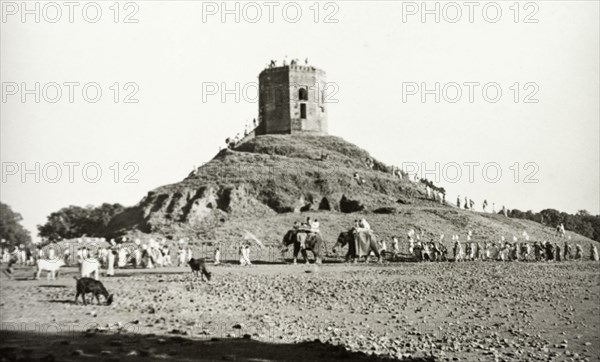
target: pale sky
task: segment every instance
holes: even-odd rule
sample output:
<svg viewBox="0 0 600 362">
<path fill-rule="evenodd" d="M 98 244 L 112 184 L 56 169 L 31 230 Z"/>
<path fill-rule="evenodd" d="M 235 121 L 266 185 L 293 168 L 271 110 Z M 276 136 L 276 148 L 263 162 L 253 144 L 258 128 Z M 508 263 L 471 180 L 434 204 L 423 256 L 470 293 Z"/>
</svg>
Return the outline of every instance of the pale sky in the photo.
<svg viewBox="0 0 600 362">
<path fill-rule="evenodd" d="M 597 215 L 600 211 L 599 126 L 599 1 L 555 1 L 521 2 L 516 24 L 513 2 L 496 2 L 503 13 L 494 24 L 496 6 L 487 6 L 487 20 L 481 13 L 486 2 L 478 3 L 469 22 L 469 8 L 461 5 L 462 17 L 452 24 L 456 9 L 440 1 L 440 23 L 428 14 L 424 23 L 411 2 L 364 1 L 320 3 L 316 23 L 314 2 L 284 3 L 274 8 L 272 24 L 269 20 L 269 8 L 262 2 L 255 3 L 263 13 L 256 23 L 256 7 L 240 1 L 239 22 L 230 14 L 221 22 L 220 2 L 206 3 L 183 1 L 140 1 L 120 4 L 117 24 L 113 2 L 99 2 L 102 13 L 97 23 L 87 22 L 80 11 L 87 3 L 77 3 L 71 24 L 66 6 L 55 24 L 57 10 L 40 1 L 40 23 L 28 14 L 22 24 L 20 2 L 2 1 L 1 46 L 1 140 L 2 180 L 0 199 L 24 216 L 24 225 L 36 236 L 35 226 L 44 223 L 47 215 L 65 206 L 120 202 L 127 207 L 136 203 L 152 188 L 182 180 L 193 168 L 213 158 L 226 137 L 242 131 L 246 122 L 256 116 L 258 107 L 252 90 L 259 73 L 271 59 L 298 58 L 326 71 L 338 102 L 329 104 L 329 131 L 367 150 L 376 158 L 388 164 L 414 163 L 432 170 L 438 162 L 440 178 L 451 162 L 462 166 L 463 175 L 457 183 L 440 180 L 453 201 L 457 194 L 470 196 L 480 206 L 484 198 L 500 207 L 538 211 L 548 207 L 572 213 L 584 208 Z M 407 84 L 414 83 L 433 89 L 436 82 L 442 87 L 452 82 L 461 86 L 462 98 L 451 104 L 456 88 L 447 86 L 448 95 L 437 104 L 431 94 L 422 103 L 420 94 L 402 96 Z M 211 83 L 247 91 L 237 103 L 231 94 L 222 103 L 220 94 L 203 96 L 203 85 Z M 83 85 L 95 82 L 103 93 L 97 104 L 86 101 L 80 93 Z M 98 183 L 86 182 L 81 173 L 82 165 L 96 163 L 103 172 Z M 495 162 L 503 173 L 497 183 L 487 182 L 481 174 L 483 164 Z M 493 82 L 503 91 L 500 100 L 493 104 L 482 97 L 482 86 Z M 31 90 L 40 82 L 40 103 L 30 93 L 22 103 L 22 83 Z M 135 168 L 123 169 L 126 162 L 137 164 L 136 183 L 124 183 L 124 177 Z M 137 84 L 136 103 L 123 103 L 123 98 L 136 88 L 123 86 L 129 82 Z M 35 170 L 23 180 L 22 164 L 33 171 L 38 161 L 41 180 L 35 183 Z M 297 23 L 287 22 L 281 11 L 286 3 L 288 20 L 294 20 L 296 3 L 303 11 Z M 478 162 L 471 184 L 464 163 Z M 47 179 L 56 177 L 52 162 L 61 165 L 62 177 L 54 184 Z M 68 82 L 78 82 L 72 104 L 68 100 Z M 78 162 L 71 184 L 65 162 Z M 468 100 L 468 82 L 478 82 L 472 103 Z M 55 103 L 48 102 L 57 96 L 52 82 L 59 84 L 63 96 Z M 114 83 L 120 83 L 119 102 L 114 102 Z M 94 6 L 86 7 L 89 21 L 95 17 Z M 525 183 L 525 177 L 535 170 L 534 183 Z M 520 84 L 519 102 L 515 102 L 515 82 Z M 113 165 L 118 161 L 121 170 L 116 181 Z M 522 102 L 531 93 L 537 103 Z M 122 22 L 128 13 L 137 23 Z M 515 177 L 514 164 L 518 162 L 520 173 Z M 36 2 L 27 2 L 32 10 Z M 94 177 L 93 167 L 87 176 Z"/>
</svg>

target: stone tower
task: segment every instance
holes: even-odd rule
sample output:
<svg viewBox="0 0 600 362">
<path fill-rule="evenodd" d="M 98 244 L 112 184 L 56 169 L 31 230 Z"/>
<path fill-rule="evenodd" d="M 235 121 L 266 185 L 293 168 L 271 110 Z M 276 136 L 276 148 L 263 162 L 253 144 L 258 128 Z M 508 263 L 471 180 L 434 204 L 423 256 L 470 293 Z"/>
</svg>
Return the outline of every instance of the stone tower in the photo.
<svg viewBox="0 0 600 362">
<path fill-rule="evenodd" d="M 263 70 L 259 76 L 259 124 L 255 131 L 255 135 L 276 134 L 289 134 L 306 133 L 320 135 L 328 134 L 327 111 L 325 100 L 326 76 L 324 71 L 311 66 L 293 65 L 274 67 Z"/>
</svg>

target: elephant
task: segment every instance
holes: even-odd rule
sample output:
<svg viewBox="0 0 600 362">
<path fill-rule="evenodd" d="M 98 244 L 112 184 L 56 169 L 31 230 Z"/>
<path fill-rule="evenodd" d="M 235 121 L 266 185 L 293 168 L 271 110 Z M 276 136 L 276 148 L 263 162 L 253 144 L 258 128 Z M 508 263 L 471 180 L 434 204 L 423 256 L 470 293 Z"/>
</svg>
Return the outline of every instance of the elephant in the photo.
<svg viewBox="0 0 600 362">
<path fill-rule="evenodd" d="M 311 250 L 318 265 L 322 263 L 321 253 L 324 241 L 319 232 L 311 232 L 307 230 L 297 229 L 291 229 L 285 235 L 282 242 L 282 250 L 287 248 L 289 245 L 293 244 L 293 263 L 296 265 L 298 253 L 301 252 L 306 264 L 310 264 L 307 255 L 306 250 Z M 301 248 L 302 244 L 304 244 L 305 248 Z"/>
<path fill-rule="evenodd" d="M 348 243 L 348 252 L 346 255 L 346 262 L 351 259 L 355 262 L 363 256 L 365 256 L 365 263 L 368 263 L 370 253 L 373 252 L 378 259 L 379 264 L 382 262 L 382 256 L 379 250 L 375 235 L 370 231 L 355 232 L 353 229 L 349 231 L 340 233 L 336 243 L 333 248 L 333 252 L 335 253 L 338 246 L 343 247 Z"/>
</svg>

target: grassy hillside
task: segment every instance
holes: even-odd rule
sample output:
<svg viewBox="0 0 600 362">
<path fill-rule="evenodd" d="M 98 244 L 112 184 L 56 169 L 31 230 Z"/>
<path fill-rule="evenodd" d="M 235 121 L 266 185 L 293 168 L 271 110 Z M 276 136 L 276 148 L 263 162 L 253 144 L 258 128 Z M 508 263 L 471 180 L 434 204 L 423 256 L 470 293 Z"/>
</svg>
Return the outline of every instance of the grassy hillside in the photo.
<svg viewBox="0 0 600 362">
<path fill-rule="evenodd" d="M 367 218 L 380 237 L 390 238 L 395 234 L 404 239 L 408 229 L 424 229 L 427 238 L 438 238 L 443 232 L 448 243 L 452 234 L 458 234 L 465 238 L 468 230 L 472 230 L 475 240 L 499 240 L 502 235 L 508 240 L 526 230 L 533 240 L 553 239 L 554 230 L 532 221 L 506 218 L 500 215 L 462 210 L 424 198 L 424 184 L 394 178 L 386 165 L 375 160 L 372 168 L 366 166 L 365 159 L 371 158 L 368 152 L 338 137 L 326 136 L 284 136 L 268 135 L 252 139 L 231 150 L 223 150 L 212 160 L 182 181 L 153 190 L 135 206 L 116 216 L 109 225 L 114 235 L 133 234 L 153 234 L 175 238 L 185 237 L 197 243 L 217 241 L 227 243 L 238 242 L 246 229 L 268 243 L 278 243 L 294 221 L 306 219 L 307 215 L 320 220 L 323 234 L 331 246 L 340 231 L 348 229 L 356 218 Z M 572 239 L 589 246 L 589 239 L 571 233 Z M 359 174 L 365 183 L 356 181 L 354 173 Z M 387 214 L 378 213 L 384 207 Z"/>
<path fill-rule="evenodd" d="M 138 204 L 113 219 L 109 228 L 117 235 L 135 230 L 146 232 L 179 233 L 183 229 L 201 234 L 214 229 L 215 224 L 222 224 L 240 217 L 253 216 L 270 217 L 281 213 L 315 211 L 351 212 L 397 206 L 403 203 L 430 204 L 418 197 L 424 191 L 423 185 L 393 177 L 385 165 L 376 161 L 373 168 L 366 167 L 365 159 L 370 157 L 367 152 L 337 137 L 325 136 L 274 136 L 268 135 L 249 140 L 234 150 L 224 150 L 181 182 L 160 187 L 152 191 Z M 364 182 L 359 182 L 353 177 L 356 172 Z"/>
</svg>

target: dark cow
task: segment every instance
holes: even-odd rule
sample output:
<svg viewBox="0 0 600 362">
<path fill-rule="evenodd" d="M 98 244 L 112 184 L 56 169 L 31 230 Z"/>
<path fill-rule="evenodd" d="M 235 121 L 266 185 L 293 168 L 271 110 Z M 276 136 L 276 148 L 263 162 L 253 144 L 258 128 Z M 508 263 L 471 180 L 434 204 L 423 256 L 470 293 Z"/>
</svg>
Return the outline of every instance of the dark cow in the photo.
<svg viewBox="0 0 600 362">
<path fill-rule="evenodd" d="M 76 293 L 75 302 L 77 305 L 77 300 L 80 294 L 84 305 L 86 304 L 85 294 L 92 293 L 95 297 L 97 301 L 97 304 L 100 304 L 99 295 L 103 295 L 106 301 L 106 305 L 110 305 L 113 301 L 113 295 L 109 293 L 101 282 L 91 278 L 84 277 L 79 279 L 75 277 L 77 281 L 76 286 Z"/>
<path fill-rule="evenodd" d="M 188 264 L 191 268 L 193 274 L 197 277 L 201 271 L 202 276 L 201 277 L 203 281 L 205 276 L 208 282 L 209 281 L 210 281 L 212 273 L 207 270 L 206 265 L 204 259 L 195 259 L 193 258 L 189 260 Z"/>
</svg>

